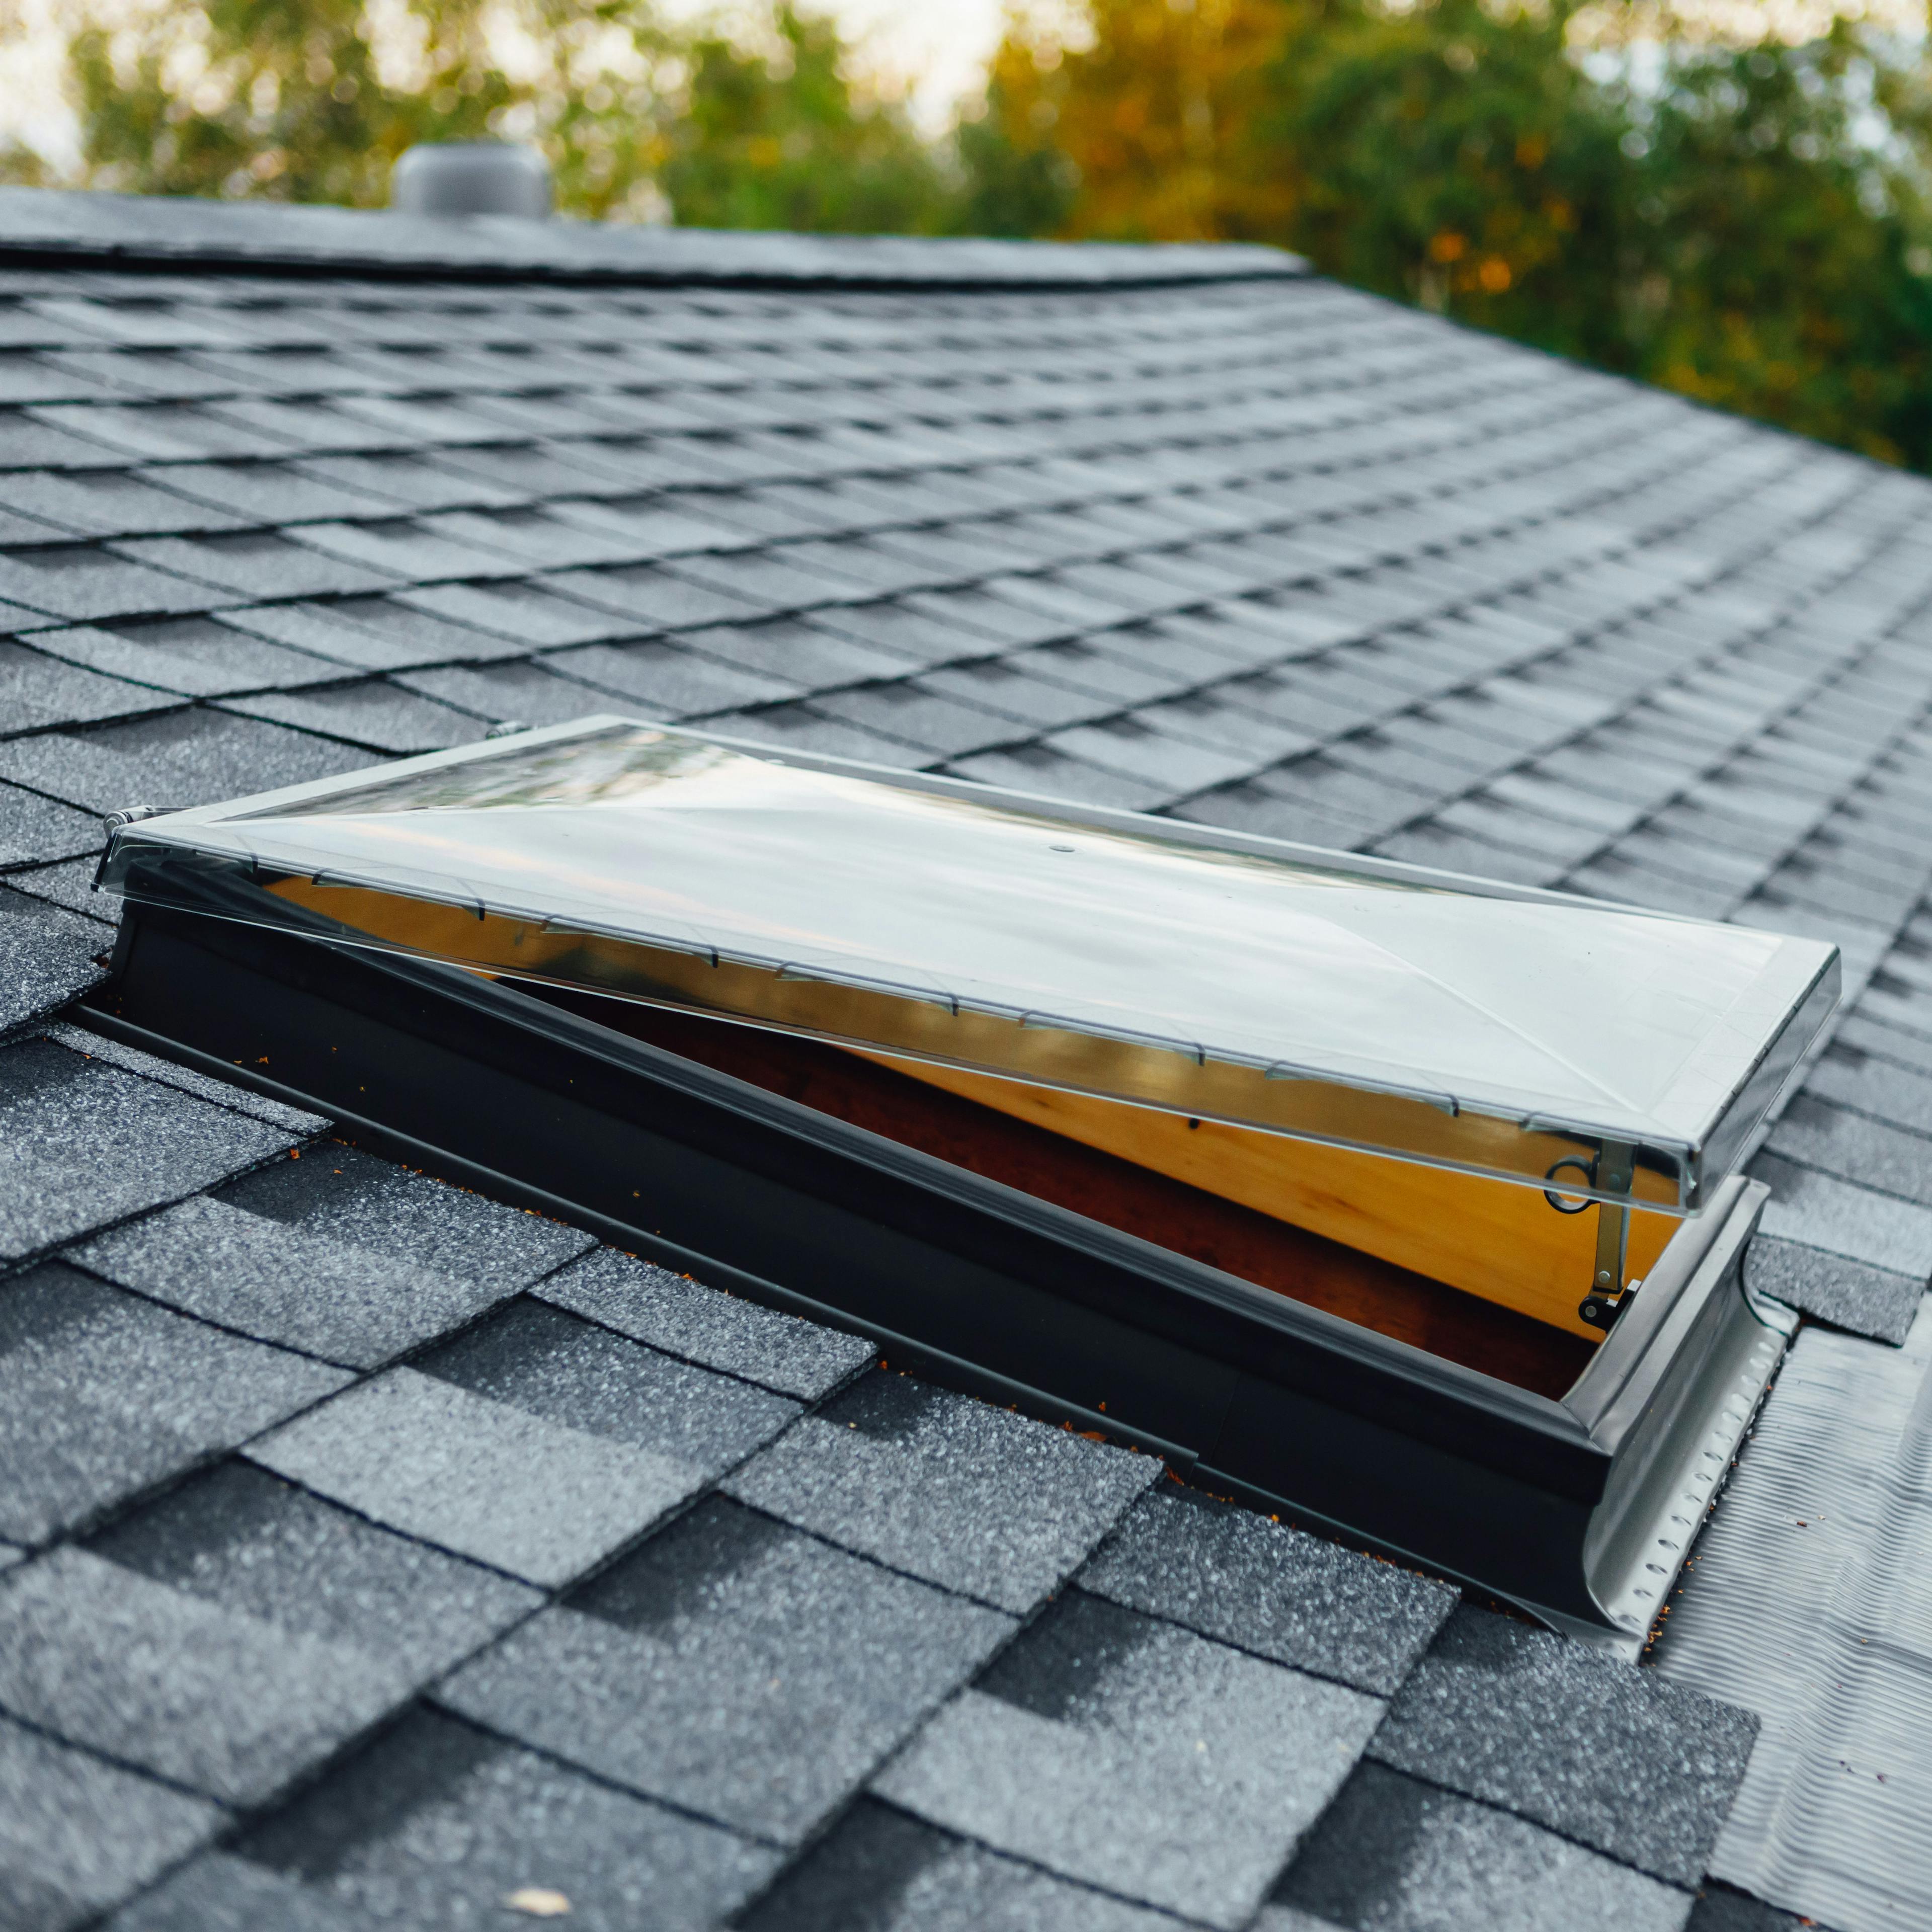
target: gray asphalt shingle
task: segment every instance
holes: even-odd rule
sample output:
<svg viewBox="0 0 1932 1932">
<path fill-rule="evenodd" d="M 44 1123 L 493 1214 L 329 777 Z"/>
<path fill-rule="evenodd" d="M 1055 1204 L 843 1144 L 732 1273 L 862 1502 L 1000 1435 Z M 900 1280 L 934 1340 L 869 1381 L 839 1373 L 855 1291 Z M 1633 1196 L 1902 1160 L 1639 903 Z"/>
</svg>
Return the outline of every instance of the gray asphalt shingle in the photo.
<svg viewBox="0 0 1932 1932">
<path fill-rule="evenodd" d="M 300 1137 L 43 1040 L 30 1040 L 0 1051 L 0 1171 L 7 1184 L 0 1196 L 0 1258 L 19 1260 L 140 1210 L 175 1199 L 270 1159 Z M 79 1191 L 71 1184 L 76 1169 L 89 1175 L 89 1187 Z M 35 914 L 68 920 L 34 902 L 22 901 Z M 90 926 L 82 944 L 98 945 Z"/>
<path fill-rule="evenodd" d="M 1024 1614 L 1061 1585 L 1134 1498 L 1159 1477 L 1160 1464 L 897 1375 L 879 1370 L 794 1429 L 725 1485 L 738 1499 L 856 1552 L 1016 1614 Z"/>
<path fill-rule="evenodd" d="M 742 1902 L 771 1872 L 773 1855 L 724 1831 L 626 1794 L 436 1713 L 416 1712 L 240 1842 L 241 1858 L 282 1881 L 262 1889 L 280 1924 L 285 1899 L 334 1907 L 343 1917 L 321 1922 L 402 1928 L 465 1928 L 532 1913 L 517 1894 L 560 1894 L 572 1924 L 620 1932 L 645 1922 L 670 1932 L 705 1932 Z M 184 1879 L 218 1892 L 224 1870 L 191 1870 Z"/>
<path fill-rule="evenodd" d="M 1456 1604 L 1454 1588 L 1190 1491 L 1164 1486 L 1142 1498 L 1078 1577 L 1082 1589 L 1274 1660 L 1385 1696 L 1395 1692 Z"/>
<path fill-rule="evenodd" d="M 855 1807 L 761 1899 L 742 1922 L 746 1932 L 844 1932 L 858 1926 L 870 1932 L 1162 1932 L 1175 1922 L 1166 1916 L 1055 1878 L 1048 1874 L 932 1828 L 915 1818 L 867 1799 Z"/>
<path fill-rule="evenodd" d="M 0 1456 L 10 1478 L 0 1492 L 0 1534 L 34 1544 L 270 1426 L 344 1385 L 343 1372 L 184 1318 L 52 1263 L 0 1282 Z"/>
<path fill-rule="evenodd" d="M 457 1710 L 609 1779 L 778 1844 L 794 1843 L 809 1834 L 1013 1629 L 1011 1619 L 886 1570 L 730 1504 L 709 1501 L 599 1576 L 566 1607 L 550 1610 L 455 1676 L 440 1694 Z"/>
<path fill-rule="evenodd" d="M 541 1298 L 668 1354 L 737 1376 L 806 1402 L 821 1398 L 874 1358 L 870 1342 L 708 1288 L 646 1262 L 601 1246 L 545 1280 L 536 1292 Z"/>
<path fill-rule="evenodd" d="M 218 1807 L 39 1734 L 0 1714 L 0 1924 L 26 1932 L 61 1932 L 112 1906 L 213 1836 L 225 1821 Z"/>
<path fill-rule="evenodd" d="M 1458 1610 L 1394 1700 L 1369 1750 L 1376 1760 L 1466 1796 L 1504 1807 L 1665 1881 L 1694 1887 L 1743 1774 L 1758 1727 L 1749 1714 L 1495 1613 L 1466 1606 Z"/>
<path fill-rule="evenodd" d="M 1237 1928 L 1250 1918 L 1302 1832 L 1318 1816 L 1350 1769 L 1382 1712 L 1381 1701 L 1256 1658 L 1075 1590 L 1052 1606 L 962 1697 L 948 1706 L 874 1783 L 879 1795 L 934 1823 L 1066 1876 L 1218 1927 Z"/>
<path fill-rule="evenodd" d="M 1307 1932 L 1330 1925 L 1357 1932 L 1544 1932 L 1551 1927 L 1616 1926 L 1636 1932 L 1678 1932 L 1691 1912 L 1691 1897 L 1534 1825 L 1370 1763 L 1361 1767 L 1325 1815 L 1256 1922 L 1256 1932 Z"/>
<path fill-rule="evenodd" d="M 22 891 L 0 886 L 0 1036 L 70 1002 L 105 975 L 98 958 L 112 944 L 104 927 L 31 895 L 31 874 L 15 874 Z"/>
<path fill-rule="evenodd" d="M 569 1426 L 407 1367 L 392 1369 L 250 1447 L 252 1460 L 380 1522 L 553 1588 L 586 1570 L 700 1489 L 704 1472 L 664 1454 Z"/>
</svg>

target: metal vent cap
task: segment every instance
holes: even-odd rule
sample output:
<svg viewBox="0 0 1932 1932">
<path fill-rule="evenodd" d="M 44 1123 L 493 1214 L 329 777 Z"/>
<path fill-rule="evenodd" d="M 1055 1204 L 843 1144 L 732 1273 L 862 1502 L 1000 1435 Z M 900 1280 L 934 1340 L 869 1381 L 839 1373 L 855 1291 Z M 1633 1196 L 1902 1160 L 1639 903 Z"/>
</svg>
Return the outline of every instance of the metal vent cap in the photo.
<svg viewBox="0 0 1932 1932">
<path fill-rule="evenodd" d="M 431 215 L 508 215 L 540 220 L 551 213 L 551 181 L 548 164 L 536 148 L 507 142 L 487 141 L 471 142 L 424 143 L 410 147 L 398 159 L 392 177 L 392 205 L 400 212 Z"/>
</svg>

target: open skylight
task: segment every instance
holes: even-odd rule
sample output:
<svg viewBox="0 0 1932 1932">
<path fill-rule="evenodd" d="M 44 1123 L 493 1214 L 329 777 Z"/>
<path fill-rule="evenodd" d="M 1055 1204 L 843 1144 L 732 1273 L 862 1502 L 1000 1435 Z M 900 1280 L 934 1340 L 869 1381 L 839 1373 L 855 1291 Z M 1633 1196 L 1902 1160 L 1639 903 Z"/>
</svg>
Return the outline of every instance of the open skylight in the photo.
<svg viewBox="0 0 1932 1932">
<path fill-rule="evenodd" d="M 1762 1194 L 1731 1175 L 1837 998 L 1838 956 L 1829 946 L 867 767 L 608 716 L 125 826 L 103 876 L 132 903 L 122 948 L 122 1018 L 229 1063 L 295 1070 L 292 1091 L 473 1160 L 487 1138 L 492 1170 L 637 1231 L 639 1244 L 745 1270 L 748 1289 L 844 1306 L 884 1333 L 1173 1444 L 1176 1402 L 1153 1357 L 1136 1356 L 1142 1413 L 1124 1414 L 1088 1373 L 1123 1321 L 1183 1352 L 1277 1362 L 1286 1334 L 1387 1382 L 1350 1402 L 1444 1454 L 1442 1400 L 1544 1442 L 1532 1480 L 1601 1504 L 1628 1437 L 1706 1426 L 1655 1398 L 1685 1377 L 1712 1394 L 1778 1330 L 1738 1287 L 1736 1264 Z M 1616 1588 L 1465 1552 L 1449 1566 L 1587 1622 Z M 1330 1494 L 1304 1473 L 1298 1500 L 1404 1549 L 1427 1541 L 1427 1524 L 1365 1496 L 1360 1468 Z M 1240 1484 L 1293 1496 L 1294 1431 L 1280 1418 L 1275 1438 L 1246 1451 L 1207 1448 Z M 528 1120 L 472 1120 L 458 1087 L 520 1098 Z M 741 1130 L 664 1123 L 674 1093 Z M 999 1284 L 962 1301 L 962 1259 Z M 648 1118 L 658 1155 L 616 1154 Z M 220 1016 L 204 996 L 224 971 L 239 975 Z M 1066 1306 L 1028 1340 L 1042 1292 Z M 1476 1460 L 1511 1471 L 1528 1438 Z M 483 1046 L 479 1024 L 542 1048 Z M 578 1118 L 594 1088 L 604 1129 Z M 754 1205 L 766 1182 L 794 1205 Z M 1648 1520 L 1649 1490 L 1619 1502 Z M 692 1149 L 712 1165 L 679 1180 Z"/>
</svg>

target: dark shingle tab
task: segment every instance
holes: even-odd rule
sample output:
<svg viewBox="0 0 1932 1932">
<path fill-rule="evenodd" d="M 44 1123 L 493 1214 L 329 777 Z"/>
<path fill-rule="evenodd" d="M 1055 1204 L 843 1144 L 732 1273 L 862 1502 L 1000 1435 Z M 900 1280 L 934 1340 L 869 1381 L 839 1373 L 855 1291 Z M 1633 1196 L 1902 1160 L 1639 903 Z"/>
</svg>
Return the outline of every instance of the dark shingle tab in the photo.
<svg viewBox="0 0 1932 1932">
<path fill-rule="evenodd" d="M 1749 1287 L 1834 1327 L 1897 1345 L 1904 1342 L 1924 1294 L 1925 1282 L 1915 1276 L 1871 1265 L 1838 1253 L 1760 1232 L 1745 1251 L 1744 1279 Z"/>
<path fill-rule="evenodd" d="M 34 1932 L 62 1932 L 111 1906 L 213 1836 L 225 1821 L 218 1807 L 38 1733 L 0 1715 L 0 1922 Z"/>
<path fill-rule="evenodd" d="M 35 1724 L 227 1802 L 260 1802 L 308 1764 L 376 1719 L 405 1689 L 375 1656 L 238 1613 L 124 1570 L 86 1551 L 68 1547 L 11 1571 L 0 1585 L 0 1702 Z"/>
<path fill-rule="evenodd" d="M 1199 1494 L 1164 1487 L 1139 1501 L 1078 1578 L 1083 1589 L 1262 1655 L 1386 1697 L 1397 1689 L 1457 1602 L 1454 1589 Z"/>
<path fill-rule="evenodd" d="M 286 1227 L 294 1236 L 319 1239 L 444 1274 L 466 1286 L 478 1309 L 529 1286 L 590 1248 L 590 1238 L 558 1222 L 502 1204 L 335 1142 L 298 1162 L 272 1163 L 223 1191 L 224 1203 Z"/>
<path fill-rule="evenodd" d="M 1760 1224 L 1765 1233 L 1879 1269 L 1910 1276 L 1922 1287 L 1932 1276 L 1932 1208 L 1864 1187 L 1766 1153 L 1751 1163 L 1750 1172 L 1774 1190 Z"/>
<path fill-rule="evenodd" d="M 764 1511 L 893 1568 L 1022 1615 L 1062 1584 L 1133 1499 L 1159 1477 L 1160 1464 L 900 1376 L 880 1370 L 795 1428 L 728 1483 L 728 1492 Z"/>
<path fill-rule="evenodd" d="M 515 1290 L 502 1281 L 417 1264 L 388 1249 L 357 1245 L 257 1214 L 224 1199 L 199 1195 L 158 1215 L 133 1223 L 68 1252 L 74 1262 L 146 1297 L 249 1336 L 356 1367 L 371 1368 L 462 1324 Z"/>
<path fill-rule="evenodd" d="M 44 1040 L 36 1039 L 0 1052 L 0 1259 L 18 1259 L 215 1183 L 282 1153 L 298 1136 Z M 91 926 L 86 944 L 98 945 Z"/>
<path fill-rule="evenodd" d="M 1691 1897 L 1528 1822 L 1370 1763 L 1360 1768 L 1318 1825 L 1256 1923 L 1255 1932 L 1316 1932 L 1318 1927 L 1359 1928 L 1359 1932 L 1549 1932 L 1556 1927 L 1616 1926 L 1631 1932 L 1678 1932 L 1691 1912 Z"/>
<path fill-rule="evenodd" d="M 424 1372 L 482 1396 L 686 1465 L 710 1479 L 736 1463 L 780 1432 L 799 1412 L 796 1402 L 663 1354 L 542 1302 L 520 1302 L 418 1361 Z"/>
<path fill-rule="evenodd" d="M 322 1922 L 414 1932 L 460 1932 L 484 1923 L 517 1924 L 532 1910 L 515 1895 L 560 1894 L 572 1924 L 611 1932 L 646 1923 L 668 1932 L 706 1932 L 759 1888 L 776 1863 L 771 1852 L 730 1834 L 586 1778 L 551 1760 L 509 1745 L 440 1714 L 418 1711 L 239 1843 L 241 1858 L 282 1881 L 265 1892 L 272 1900 L 292 1894 L 341 1913 Z"/>
<path fill-rule="evenodd" d="M 674 1356 L 722 1371 L 808 1402 L 820 1399 L 874 1359 L 875 1351 L 869 1341 L 721 1293 L 652 1264 L 600 1247 L 544 1281 L 536 1292 L 541 1298 Z"/>
<path fill-rule="evenodd" d="M 267 1428 L 343 1385 L 340 1372 L 192 1322 L 51 1263 L 0 1284 L 0 1460 L 9 1477 L 0 1494 L 0 1534 L 35 1544 Z"/>
<path fill-rule="evenodd" d="M 92 854 L 104 842 L 104 835 L 98 819 L 13 784 L 0 784 L 0 871 Z"/>
<path fill-rule="evenodd" d="M 158 718 L 82 734 L 64 730 L 0 742 L 0 776 L 56 800 L 104 814 L 136 803 L 178 810 L 358 770 L 368 762 L 367 754 L 280 727 L 207 710 L 183 710 Z"/>
<path fill-rule="evenodd" d="M 611 1780 L 777 1843 L 794 1843 L 812 1832 L 1012 1631 L 1011 1619 L 886 1570 L 724 1502 L 709 1502 L 604 1573 L 566 1608 L 549 1611 L 457 1675 L 440 1694 L 458 1710 Z"/>
<path fill-rule="evenodd" d="M 862 1801 L 758 1904 L 741 1922 L 747 1932 L 1172 1932 L 1172 1918 L 1061 1880 L 870 1800 Z"/>
<path fill-rule="evenodd" d="M 946 1708 L 875 1783 L 880 1796 L 932 1822 L 1074 1880 L 1220 1928 L 1245 1924 L 1298 1839 L 1328 1804 L 1382 1713 L 1380 1701 L 1258 1658 L 1074 1590 L 1049 1609 L 964 1696 Z"/>
<path fill-rule="evenodd" d="M 1370 1748 L 1372 1756 L 1394 1768 L 1515 1812 L 1658 1878 L 1694 1887 L 1743 1774 L 1758 1728 L 1751 1715 L 1510 1619 L 1467 1606 L 1458 1610 L 1395 1700 Z"/>
<path fill-rule="evenodd" d="M 295 1136 L 305 1137 L 320 1132 L 329 1124 L 322 1117 L 240 1086 L 191 1070 L 76 1024 L 58 1021 L 46 1028 L 47 1037 L 75 1052 L 250 1117 Z M 114 902 L 98 896 L 92 902 L 104 912 Z M 22 881 L 22 890 L 32 890 L 32 874 Z"/>
<path fill-rule="evenodd" d="M 0 1037 L 64 1006 L 105 976 L 98 959 L 112 941 L 104 927 L 26 892 L 0 886 Z M 0 1227 L 4 1225 L 5 1208 L 0 1204 Z"/>
</svg>

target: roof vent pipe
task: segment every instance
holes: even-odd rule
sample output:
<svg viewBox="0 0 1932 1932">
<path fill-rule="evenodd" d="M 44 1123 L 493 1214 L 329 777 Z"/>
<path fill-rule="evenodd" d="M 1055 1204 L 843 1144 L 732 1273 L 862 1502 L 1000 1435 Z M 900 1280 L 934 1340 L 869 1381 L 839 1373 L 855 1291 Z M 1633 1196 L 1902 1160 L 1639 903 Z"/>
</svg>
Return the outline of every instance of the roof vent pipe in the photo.
<svg viewBox="0 0 1932 1932">
<path fill-rule="evenodd" d="M 506 142 L 486 142 L 418 144 L 407 149 L 397 160 L 392 173 L 391 199 L 393 207 L 409 213 L 438 215 L 507 215 L 538 219 L 547 218 L 552 209 L 550 167 L 540 152 L 531 147 Z"/>
</svg>

